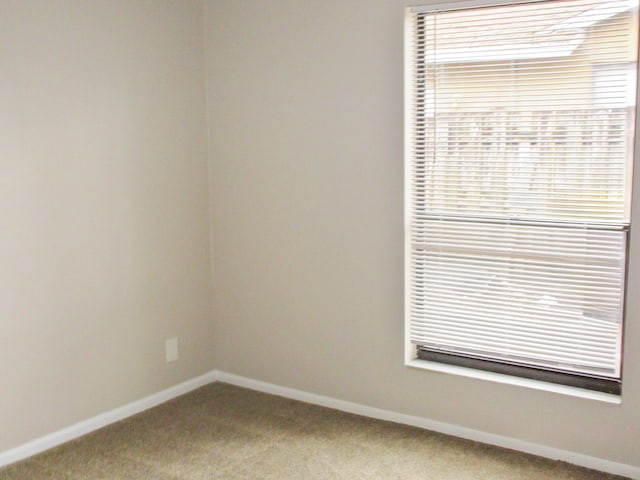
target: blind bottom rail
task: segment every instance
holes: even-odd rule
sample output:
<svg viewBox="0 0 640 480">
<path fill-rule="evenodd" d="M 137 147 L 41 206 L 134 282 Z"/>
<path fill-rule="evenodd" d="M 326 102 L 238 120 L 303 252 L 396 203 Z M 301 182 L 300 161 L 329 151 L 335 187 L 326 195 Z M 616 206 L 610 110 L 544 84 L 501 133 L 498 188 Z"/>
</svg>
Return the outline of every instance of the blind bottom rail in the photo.
<svg viewBox="0 0 640 480">
<path fill-rule="evenodd" d="M 585 376 L 572 373 L 501 362 L 434 351 L 422 346 L 417 346 L 417 355 L 419 359 L 491 372 L 569 386 L 617 395 L 621 395 L 621 381 L 612 379 L 593 376 Z"/>
</svg>

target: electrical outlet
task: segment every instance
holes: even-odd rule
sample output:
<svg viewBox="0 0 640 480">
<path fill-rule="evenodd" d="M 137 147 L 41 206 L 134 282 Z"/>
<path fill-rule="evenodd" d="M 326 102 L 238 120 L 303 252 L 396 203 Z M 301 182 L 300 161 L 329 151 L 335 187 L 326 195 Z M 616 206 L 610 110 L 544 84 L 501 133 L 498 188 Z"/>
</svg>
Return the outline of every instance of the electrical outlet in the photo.
<svg viewBox="0 0 640 480">
<path fill-rule="evenodd" d="M 178 359 L 178 339 L 175 337 L 166 340 L 166 363 L 172 362 Z"/>
</svg>

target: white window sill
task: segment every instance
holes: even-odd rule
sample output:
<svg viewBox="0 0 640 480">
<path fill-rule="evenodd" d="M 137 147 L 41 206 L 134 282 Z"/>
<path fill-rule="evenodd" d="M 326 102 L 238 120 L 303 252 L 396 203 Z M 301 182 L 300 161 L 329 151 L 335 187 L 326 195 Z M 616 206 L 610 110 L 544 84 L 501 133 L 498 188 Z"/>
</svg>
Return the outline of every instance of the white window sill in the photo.
<svg viewBox="0 0 640 480">
<path fill-rule="evenodd" d="M 412 367 L 437 372 L 463 376 L 471 378 L 506 384 L 561 394 L 581 398 L 593 400 L 613 404 L 621 404 L 621 396 L 557 384 L 496 373 L 440 363 L 417 359 L 407 360 L 406 365 Z"/>
</svg>

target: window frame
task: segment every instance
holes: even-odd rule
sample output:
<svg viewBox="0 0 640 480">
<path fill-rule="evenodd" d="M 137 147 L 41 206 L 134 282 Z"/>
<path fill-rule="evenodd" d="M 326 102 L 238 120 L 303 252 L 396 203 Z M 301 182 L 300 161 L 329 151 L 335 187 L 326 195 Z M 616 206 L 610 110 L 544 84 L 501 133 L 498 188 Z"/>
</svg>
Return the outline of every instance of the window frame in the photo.
<svg viewBox="0 0 640 480">
<path fill-rule="evenodd" d="M 508 5 L 527 4 L 545 2 L 550 0 L 473 0 L 409 7 L 405 8 L 404 87 L 405 123 L 404 134 L 405 156 L 404 166 L 405 170 L 404 218 L 405 226 L 405 365 L 418 368 L 546 390 L 615 403 L 620 402 L 624 358 L 626 310 L 630 295 L 623 295 L 622 336 L 620 341 L 621 355 L 621 366 L 620 381 L 594 376 L 575 375 L 511 363 L 504 363 L 479 358 L 459 357 L 455 355 L 434 353 L 420 354 L 420 347 L 410 341 L 410 281 L 412 252 L 410 235 L 412 204 L 411 187 L 413 180 L 409 166 L 412 158 L 413 125 L 411 111 L 413 105 L 413 59 L 411 46 L 413 41 L 411 23 L 413 14 Z M 633 143 L 628 147 L 632 149 L 632 162 L 629 168 L 633 171 L 637 161 L 639 123 L 637 119 L 640 108 L 636 100 L 636 119 L 634 127 Z M 626 245 L 624 275 L 624 288 L 628 289 L 629 280 L 631 233 L 630 228 L 626 236 Z M 631 193 L 628 209 L 632 207 L 636 200 L 630 187 Z M 636 70 L 636 98 L 640 95 L 638 91 L 638 73 Z M 634 176 L 629 175 L 628 184 L 634 183 Z M 639 69 L 640 62 L 636 62 L 636 69 Z M 629 215 L 630 221 L 633 222 L 633 215 Z"/>
</svg>

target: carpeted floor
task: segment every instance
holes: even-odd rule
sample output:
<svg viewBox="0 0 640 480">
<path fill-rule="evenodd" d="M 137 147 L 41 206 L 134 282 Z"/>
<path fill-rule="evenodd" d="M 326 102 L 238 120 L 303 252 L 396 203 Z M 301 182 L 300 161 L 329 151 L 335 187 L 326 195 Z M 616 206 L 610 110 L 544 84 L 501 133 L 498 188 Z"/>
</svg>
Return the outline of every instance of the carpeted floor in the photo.
<svg viewBox="0 0 640 480">
<path fill-rule="evenodd" d="M 114 479 L 202 480 L 227 479 L 282 479 L 481 480 L 589 480 L 622 478 L 532 456 L 414 428 L 357 416 L 216 382 L 174 400 L 22 462 L 0 469 L 0 480 Z"/>
</svg>

